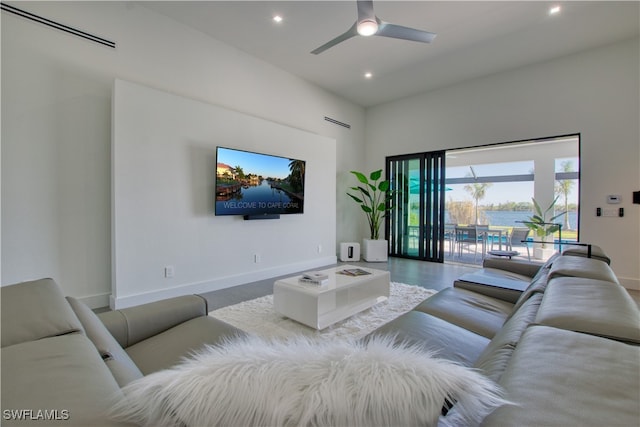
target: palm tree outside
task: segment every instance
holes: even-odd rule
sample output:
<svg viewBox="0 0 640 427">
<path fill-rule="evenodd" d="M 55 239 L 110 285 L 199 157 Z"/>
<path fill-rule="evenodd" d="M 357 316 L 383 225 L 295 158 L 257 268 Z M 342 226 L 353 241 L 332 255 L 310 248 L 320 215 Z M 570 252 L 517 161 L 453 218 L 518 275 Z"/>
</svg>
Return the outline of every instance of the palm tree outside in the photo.
<svg viewBox="0 0 640 427">
<path fill-rule="evenodd" d="M 555 189 L 556 193 L 563 196 L 564 206 L 564 212 L 569 212 L 569 205 L 568 196 L 571 192 L 573 187 L 575 184 L 575 180 L 567 179 L 557 180 Z M 570 159 L 565 161 L 561 162 L 561 172 L 574 172 L 573 163 Z M 566 230 L 570 229 L 569 216 L 568 214 L 564 216 L 564 221 L 563 228 Z"/>
<path fill-rule="evenodd" d="M 493 184 L 489 183 L 474 183 L 472 184 L 468 184 L 464 186 L 465 191 L 466 191 L 471 195 L 475 202 L 475 224 L 478 224 L 479 216 L 479 201 L 485 198 L 487 190 Z"/>
</svg>

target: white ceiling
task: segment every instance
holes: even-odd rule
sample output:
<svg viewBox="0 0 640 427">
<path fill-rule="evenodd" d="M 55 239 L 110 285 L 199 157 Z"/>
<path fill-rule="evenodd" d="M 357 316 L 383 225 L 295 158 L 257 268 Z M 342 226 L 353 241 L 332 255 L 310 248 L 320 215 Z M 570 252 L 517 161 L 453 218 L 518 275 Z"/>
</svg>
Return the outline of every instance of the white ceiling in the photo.
<svg viewBox="0 0 640 427">
<path fill-rule="evenodd" d="M 346 1 L 173 1 L 143 2 L 138 4 L 161 13 L 354 102 L 367 107 L 474 78 L 543 61 L 640 35 L 640 2 L 582 1 L 374 1 L 375 14 L 385 21 L 438 33 L 433 43 L 426 44 L 374 36 L 352 38 L 318 55 L 309 54 L 312 50 L 346 31 L 356 20 L 356 2 Z M 559 14 L 550 16 L 547 11 L 554 3 L 563 7 Z M 278 25 L 271 18 L 278 13 L 285 19 Z M 366 71 L 373 73 L 372 79 L 364 79 Z"/>
</svg>

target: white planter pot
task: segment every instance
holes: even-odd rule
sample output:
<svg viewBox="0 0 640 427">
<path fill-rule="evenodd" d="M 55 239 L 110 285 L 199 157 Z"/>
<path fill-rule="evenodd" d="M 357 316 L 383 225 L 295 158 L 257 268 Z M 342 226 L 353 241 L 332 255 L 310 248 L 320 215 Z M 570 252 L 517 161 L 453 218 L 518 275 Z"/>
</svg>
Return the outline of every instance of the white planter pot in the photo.
<svg viewBox="0 0 640 427">
<path fill-rule="evenodd" d="M 534 246 L 533 253 L 535 259 L 543 260 L 547 260 L 549 258 L 554 254 L 554 250 L 553 245 L 552 243 L 548 243 L 545 247 L 540 246 L 542 245 L 537 244 Z"/>
<path fill-rule="evenodd" d="M 372 262 L 386 262 L 388 259 L 388 244 L 387 240 L 382 239 L 378 240 L 367 239 L 363 239 L 362 252 L 362 256 L 365 261 Z"/>
</svg>

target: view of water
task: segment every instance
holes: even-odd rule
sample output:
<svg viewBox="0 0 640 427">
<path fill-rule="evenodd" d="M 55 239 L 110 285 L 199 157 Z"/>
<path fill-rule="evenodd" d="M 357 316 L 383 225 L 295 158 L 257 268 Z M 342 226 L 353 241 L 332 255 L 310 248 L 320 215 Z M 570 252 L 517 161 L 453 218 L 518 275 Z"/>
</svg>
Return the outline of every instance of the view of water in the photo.
<svg viewBox="0 0 640 427">
<path fill-rule="evenodd" d="M 489 225 L 496 226 L 522 226 L 524 225 L 515 221 L 525 221 L 534 213 L 530 211 L 483 211 L 487 218 Z M 571 229 L 575 229 L 577 226 L 577 213 L 573 211 L 568 213 L 569 217 L 569 224 Z M 449 222 L 448 212 L 446 212 L 446 222 Z M 558 222 L 563 222 L 563 217 L 558 218 Z"/>
<path fill-rule="evenodd" d="M 216 201 L 216 210 L 217 214 L 241 214 L 264 213 L 298 213 L 302 212 L 302 202 L 291 197 L 285 192 L 275 188 L 271 188 L 270 184 L 265 180 L 258 186 L 251 186 L 247 188 L 241 188 L 239 192 L 233 194 L 226 197 L 219 197 Z"/>
</svg>

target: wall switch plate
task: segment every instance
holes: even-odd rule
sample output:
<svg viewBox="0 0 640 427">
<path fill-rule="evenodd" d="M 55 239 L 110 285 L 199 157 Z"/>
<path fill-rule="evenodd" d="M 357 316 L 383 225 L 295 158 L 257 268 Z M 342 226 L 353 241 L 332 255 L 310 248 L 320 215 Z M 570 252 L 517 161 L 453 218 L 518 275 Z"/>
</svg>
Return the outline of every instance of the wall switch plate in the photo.
<svg viewBox="0 0 640 427">
<path fill-rule="evenodd" d="M 164 269 L 164 277 L 167 278 L 173 278 L 175 275 L 175 270 L 174 266 L 165 266 Z"/>
<path fill-rule="evenodd" d="M 610 204 L 617 204 L 621 203 L 621 196 L 619 195 L 608 195 L 607 198 L 607 203 Z"/>
</svg>

